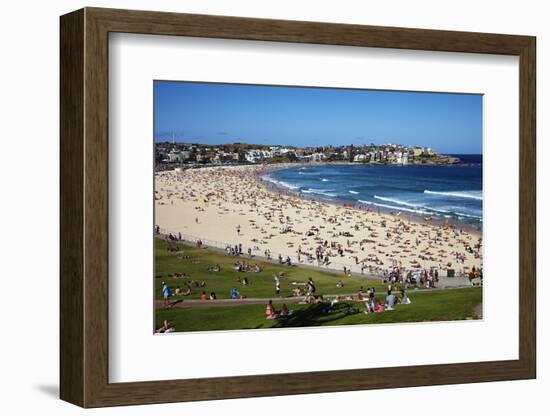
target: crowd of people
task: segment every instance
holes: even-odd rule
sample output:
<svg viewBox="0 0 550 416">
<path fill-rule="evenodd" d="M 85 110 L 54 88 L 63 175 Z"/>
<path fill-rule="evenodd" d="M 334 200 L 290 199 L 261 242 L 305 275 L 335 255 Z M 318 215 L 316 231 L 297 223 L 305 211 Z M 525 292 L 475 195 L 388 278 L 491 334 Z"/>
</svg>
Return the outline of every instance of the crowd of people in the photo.
<svg viewBox="0 0 550 416">
<path fill-rule="evenodd" d="M 251 257 L 263 254 L 267 259 L 278 258 L 281 264 L 301 263 L 339 269 L 345 267 L 349 273 L 381 274 L 394 265 L 407 270 L 436 268 L 444 273 L 448 270 L 463 270 L 467 273 L 473 267 L 479 268 L 482 264 L 482 238 L 476 231 L 458 228 L 451 224 L 438 224 L 434 221 L 422 222 L 408 220 L 401 216 L 361 209 L 351 204 L 341 205 L 300 197 L 298 192 L 285 192 L 266 185 L 261 177 L 269 173 L 252 166 L 188 169 L 183 172 L 162 172 L 155 176 L 156 185 L 155 197 L 162 226 L 174 230 L 184 227 L 188 233 L 219 241 L 235 241 L 226 247 L 229 254 L 238 255 L 246 253 Z M 188 214 L 191 221 L 181 221 L 182 213 Z M 170 238 L 177 240 L 180 235 L 172 234 Z"/>
<path fill-rule="evenodd" d="M 315 294 L 315 287 L 311 279 L 307 283 L 308 288 L 302 304 L 310 304 L 323 306 L 319 310 L 319 314 L 327 314 L 335 312 L 340 312 L 346 314 L 353 314 L 360 313 L 360 308 L 358 304 L 364 304 L 364 314 L 381 313 L 395 310 L 397 305 L 409 305 L 412 303 L 404 288 L 399 290 L 397 296 L 390 288 L 386 293 L 385 297 L 377 297 L 375 288 L 369 288 L 365 291 L 361 290 L 355 295 L 327 297 Z M 283 302 L 280 312 L 276 310 L 273 304 L 273 300 L 270 299 L 266 307 L 265 315 L 266 319 L 278 319 L 287 317 L 293 315 L 295 311 L 289 310 Z M 347 303 L 344 308 L 336 308 L 336 305 L 343 302 Z"/>
<path fill-rule="evenodd" d="M 237 261 L 234 265 L 234 269 L 240 272 L 260 273 L 262 271 L 261 267 L 257 264 L 247 263 L 249 262 L 243 261 Z"/>
</svg>

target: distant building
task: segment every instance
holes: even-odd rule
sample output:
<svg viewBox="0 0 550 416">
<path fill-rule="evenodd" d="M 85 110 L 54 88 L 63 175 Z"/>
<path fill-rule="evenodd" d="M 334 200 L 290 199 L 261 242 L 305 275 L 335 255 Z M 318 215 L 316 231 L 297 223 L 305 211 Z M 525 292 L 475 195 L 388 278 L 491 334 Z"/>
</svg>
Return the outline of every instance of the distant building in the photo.
<svg viewBox="0 0 550 416">
<path fill-rule="evenodd" d="M 314 162 L 320 162 L 324 160 L 325 160 L 326 157 L 325 154 L 321 153 L 315 153 L 311 155 L 311 160 Z"/>
<path fill-rule="evenodd" d="M 413 157 L 417 157 L 421 155 L 423 152 L 423 148 L 421 147 L 416 147 L 412 149 Z"/>
<path fill-rule="evenodd" d="M 168 161 L 171 163 L 177 163 L 181 161 L 181 155 L 180 153 L 176 148 L 172 149 L 168 155 Z"/>
<path fill-rule="evenodd" d="M 403 153 L 399 151 L 394 153 L 394 159 L 396 164 L 402 164 L 403 157 Z"/>
<path fill-rule="evenodd" d="M 248 151 L 245 155 L 245 160 L 249 162 L 250 163 L 261 163 L 264 159 L 262 152 L 259 150 L 250 150 L 252 151 Z"/>
</svg>

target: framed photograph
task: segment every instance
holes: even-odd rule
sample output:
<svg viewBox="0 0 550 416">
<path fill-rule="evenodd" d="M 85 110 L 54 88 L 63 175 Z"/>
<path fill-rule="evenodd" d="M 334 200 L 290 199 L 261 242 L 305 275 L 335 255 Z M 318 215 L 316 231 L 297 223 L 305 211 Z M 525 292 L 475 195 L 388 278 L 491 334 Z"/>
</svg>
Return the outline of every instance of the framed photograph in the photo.
<svg viewBox="0 0 550 416">
<path fill-rule="evenodd" d="M 92 407 L 526 379 L 536 378 L 535 169 L 535 37 L 91 8 L 61 16 L 61 369 L 61 399 L 85 407 Z"/>
</svg>

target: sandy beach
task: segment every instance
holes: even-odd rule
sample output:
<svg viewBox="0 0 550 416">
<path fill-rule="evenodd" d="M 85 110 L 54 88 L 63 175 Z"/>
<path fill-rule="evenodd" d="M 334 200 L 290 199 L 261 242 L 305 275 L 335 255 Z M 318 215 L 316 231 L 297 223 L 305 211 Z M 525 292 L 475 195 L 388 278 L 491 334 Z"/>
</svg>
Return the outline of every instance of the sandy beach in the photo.
<svg viewBox="0 0 550 416">
<path fill-rule="evenodd" d="M 155 223 L 163 233 L 172 233 L 176 238 L 180 232 L 183 239 L 190 241 L 202 240 L 204 244 L 222 248 L 241 244 L 243 253 L 261 257 L 290 257 L 292 262 L 341 270 L 345 267 L 356 273 L 383 275 L 396 267 L 406 270 L 437 268 L 443 277 L 449 268 L 459 274 L 482 267 L 482 237 L 477 231 L 455 228 L 445 224 L 435 224 L 412 220 L 401 215 L 366 210 L 324 201 L 305 199 L 291 193 L 279 192 L 268 186 L 257 175 L 263 167 L 255 165 L 214 167 L 155 173 Z"/>
</svg>

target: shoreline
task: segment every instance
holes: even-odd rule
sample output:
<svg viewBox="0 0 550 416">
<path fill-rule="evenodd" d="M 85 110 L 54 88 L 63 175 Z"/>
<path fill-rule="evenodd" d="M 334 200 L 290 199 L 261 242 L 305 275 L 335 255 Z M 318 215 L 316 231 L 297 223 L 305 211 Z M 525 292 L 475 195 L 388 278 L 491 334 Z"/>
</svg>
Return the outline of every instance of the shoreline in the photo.
<svg viewBox="0 0 550 416">
<path fill-rule="evenodd" d="M 405 214 L 404 210 L 395 210 L 384 207 L 376 206 L 376 210 L 365 208 L 367 204 L 353 203 L 348 200 L 337 198 L 325 198 L 311 194 L 307 195 L 297 190 L 293 190 L 284 186 L 262 178 L 262 176 L 269 176 L 273 171 L 297 167 L 336 165 L 354 166 L 359 164 L 350 162 L 338 162 L 332 163 L 318 162 L 310 163 L 302 163 L 280 164 L 284 166 L 267 169 L 259 169 L 253 173 L 259 181 L 263 183 L 267 190 L 285 195 L 292 195 L 299 198 L 361 210 L 367 212 L 383 213 L 398 218 L 405 218 L 409 221 L 430 225 L 439 226 L 447 226 L 451 225 L 458 229 L 470 232 L 482 238 L 483 233 L 483 223 L 479 227 L 472 224 L 458 222 L 451 224 L 448 220 L 434 216 L 428 221 L 423 215 L 410 213 Z M 396 215 L 395 211 L 399 211 L 400 214 Z"/>
<path fill-rule="evenodd" d="M 205 164 L 199 163 L 160 163 L 161 167 L 158 171 L 157 164 L 155 164 L 154 171 L 155 174 L 174 170 L 179 168 L 184 170 L 191 169 L 199 169 L 221 167 L 252 167 L 257 166 L 272 167 L 279 170 L 278 166 L 292 167 L 297 166 L 315 166 L 348 165 L 353 166 L 392 167 L 416 167 L 420 166 L 428 168 L 433 167 L 445 167 L 468 166 L 475 165 L 475 163 L 468 162 L 452 163 L 413 163 L 401 164 L 370 162 L 353 162 L 340 160 L 334 161 L 304 162 L 305 161 L 289 162 L 263 163 L 209 163 Z"/>
</svg>

